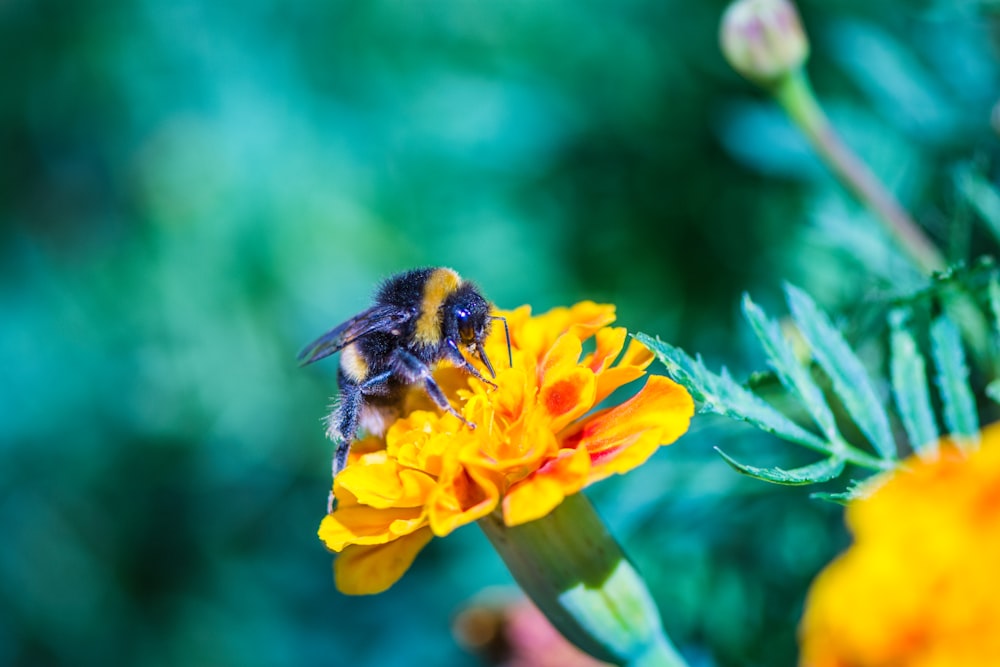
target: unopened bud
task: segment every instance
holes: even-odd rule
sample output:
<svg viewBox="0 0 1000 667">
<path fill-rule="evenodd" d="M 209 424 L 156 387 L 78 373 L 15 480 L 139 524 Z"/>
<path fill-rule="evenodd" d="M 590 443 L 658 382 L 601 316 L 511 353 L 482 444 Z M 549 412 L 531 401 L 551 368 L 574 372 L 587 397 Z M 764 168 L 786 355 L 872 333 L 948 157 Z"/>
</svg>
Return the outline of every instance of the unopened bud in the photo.
<svg viewBox="0 0 1000 667">
<path fill-rule="evenodd" d="M 720 32 L 721 48 L 727 60 L 736 71 L 751 81 L 763 86 L 769 86 L 801 67 L 809 53 L 809 44 L 795 7 L 789 0 L 738 0 L 730 5 L 723 15 Z"/>
</svg>

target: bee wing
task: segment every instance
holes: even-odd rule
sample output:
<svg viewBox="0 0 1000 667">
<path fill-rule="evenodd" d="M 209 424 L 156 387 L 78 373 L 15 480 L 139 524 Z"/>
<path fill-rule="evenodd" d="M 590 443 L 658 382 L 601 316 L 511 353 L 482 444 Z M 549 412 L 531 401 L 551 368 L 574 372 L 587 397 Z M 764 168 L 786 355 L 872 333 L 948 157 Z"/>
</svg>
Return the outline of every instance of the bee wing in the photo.
<svg viewBox="0 0 1000 667">
<path fill-rule="evenodd" d="M 379 305 L 369 309 L 329 331 L 308 345 L 299 353 L 298 358 L 302 365 L 307 365 L 336 353 L 357 339 L 374 332 L 391 330 L 410 319 L 414 313 L 396 306 Z"/>
</svg>

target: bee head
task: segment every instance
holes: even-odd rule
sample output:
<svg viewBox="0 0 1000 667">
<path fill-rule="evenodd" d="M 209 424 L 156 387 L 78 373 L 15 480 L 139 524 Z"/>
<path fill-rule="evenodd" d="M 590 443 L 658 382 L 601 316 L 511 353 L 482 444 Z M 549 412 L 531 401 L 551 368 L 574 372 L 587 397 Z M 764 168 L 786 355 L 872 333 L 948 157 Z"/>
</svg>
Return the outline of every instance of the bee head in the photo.
<svg viewBox="0 0 1000 667">
<path fill-rule="evenodd" d="M 448 298 L 444 305 L 443 330 L 445 338 L 471 351 L 475 350 L 491 375 L 495 378 L 495 372 L 483 348 L 483 342 L 489 332 L 492 319 L 490 314 L 491 306 L 475 287 L 468 283 L 464 283 Z"/>
<path fill-rule="evenodd" d="M 466 347 L 471 347 L 481 343 L 488 334 L 491 322 L 490 315 L 490 305 L 472 286 L 466 283 L 455 292 L 447 301 L 445 305 L 444 330 L 446 337 Z"/>
</svg>

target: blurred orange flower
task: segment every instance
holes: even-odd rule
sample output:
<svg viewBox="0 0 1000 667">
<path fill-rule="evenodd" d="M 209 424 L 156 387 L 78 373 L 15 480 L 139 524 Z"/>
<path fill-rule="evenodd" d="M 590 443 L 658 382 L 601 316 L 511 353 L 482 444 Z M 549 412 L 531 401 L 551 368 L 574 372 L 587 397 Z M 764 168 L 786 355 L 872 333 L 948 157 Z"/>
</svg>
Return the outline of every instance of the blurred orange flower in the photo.
<svg viewBox="0 0 1000 667">
<path fill-rule="evenodd" d="M 348 594 L 378 593 L 388 588 L 406 571 L 421 548 L 435 535 L 441 536 L 496 511 L 508 527 L 544 517 L 566 497 L 611 474 L 623 473 L 643 463 L 660 445 L 672 442 L 687 430 L 694 403 L 685 389 L 663 376 L 649 376 L 644 387 L 628 401 L 594 412 L 594 407 L 623 385 L 643 377 L 654 356 L 636 340 L 626 344 L 626 329 L 609 326 L 615 319 L 613 306 L 585 302 L 532 317 L 527 306 L 507 313 L 514 365 L 498 364 L 495 390 L 451 368 L 441 368 L 434 374 L 458 410 L 478 427 L 469 430 L 455 416 L 428 409 L 412 409 L 389 428 L 384 439 L 369 438 L 353 447 L 350 461 L 333 484 L 339 506 L 322 521 L 318 534 L 329 549 L 341 553 L 334 564 L 337 588 Z M 503 328 L 495 327 L 485 346 L 490 359 L 508 358 Z M 414 391 L 412 408 L 428 405 L 421 392 Z M 584 343 L 592 339 L 593 351 L 584 355 Z"/>
<path fill-rule="evenodd" d="M 908 460 L 904 469 L 887 479 L 869 498 L 853 502 L 847 511 L 847 521 L 855 537 L 854 545 L 822 573 L 813 584 L 802 623 L 802 665 L 810 667 L 859 667 L 874 666 L 913 667 L 990 666 L 1000 663 L 1000 435 L 1000 423 L 982 431 L 982 448 L 967 456 L 946 442 L 938 461 Z"/>
</svg>

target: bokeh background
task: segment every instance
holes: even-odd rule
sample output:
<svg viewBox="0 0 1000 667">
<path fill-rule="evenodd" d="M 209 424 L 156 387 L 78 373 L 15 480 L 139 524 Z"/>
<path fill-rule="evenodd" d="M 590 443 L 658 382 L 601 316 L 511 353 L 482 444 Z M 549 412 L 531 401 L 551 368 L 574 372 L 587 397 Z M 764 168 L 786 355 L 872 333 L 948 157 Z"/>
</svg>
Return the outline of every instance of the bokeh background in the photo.
<svg viewBox="0 0 1000 667">
<path fill-rule="evenodd" d="M 9 665 L 477 665 L 450 635 L 453 616 L 485 587 L 511 584 L 501 564 L 474 526 L 431 544 L 400 583 L 380 597 L 348 598 L 334 591 L 328 554 L 315 536 L 328 494 L 330 448 L 319 421 L 335 388 L 335 362 L 299 369 L 294 358 L 301 345 L 364 307 L 380 278 L 420 264 L 453 266 L 504 308 L 529 303 L 539 310 L 584 299 L 615 302 L 624 325 L 661 336 L 743 376 L 762 364 L 738 313 L 742 291 L 779 313 L 782 280 L 806 287 L 826 309 L 841 313 L 908 279 L 907 267 L 886 254 L 870 219 L 841 191 L 775 107 L 727 67 L 716 47 L 722 2 L 639 0 L 621 2 L 250 0 L 232 4 L 197 0 L 1 0 L 0 10 L 0 664 Z M 699 418 L 688 436 L 627 477 L 602 482 L 591 495 L 654 589 L 669 631 L 692 665 L 791 665 L 795 659 L 795 626 L 809 580 L 847 541 L 838 507 L 809 500 L 808 493 L 739 478 L 710 451 L 717 444 L 758 463 L 778 446 L 750 431 Z M 816 88 L 848 142 L 880 173 L 953 259 L 988 246 L 955 188 L 956 168 L 993 174 L 997 147 L 988 119 L 999 91 L 995 7 L 985 2 L 818 0 L 800 4 L 814 46 L 810 69 Z"/>
</svg>

